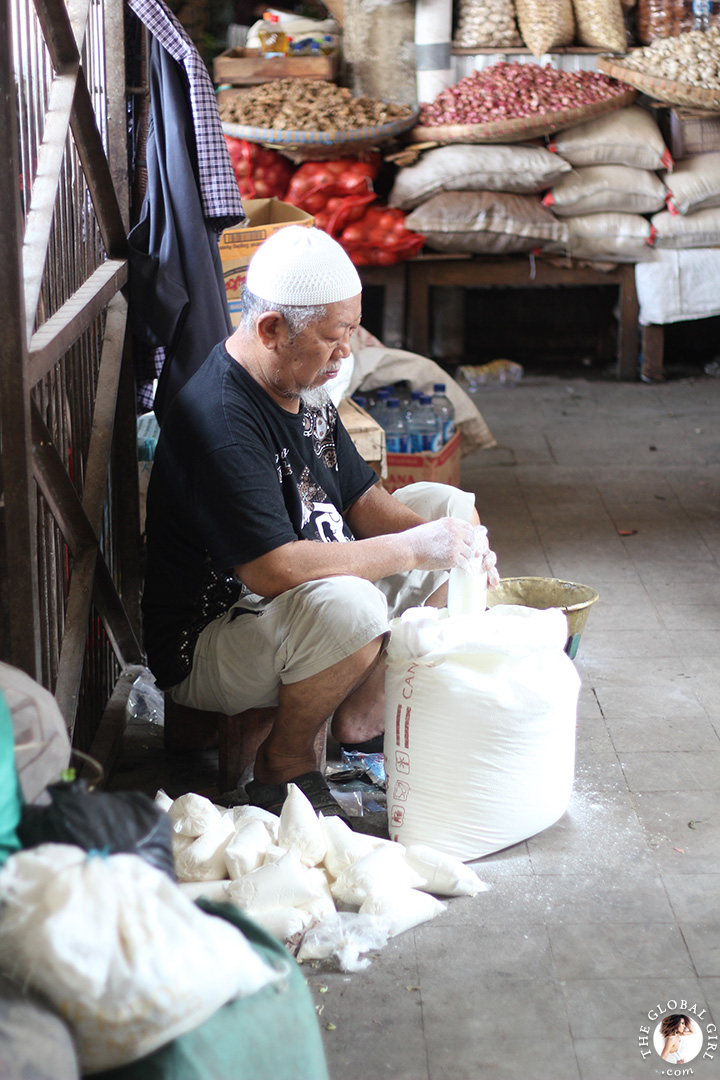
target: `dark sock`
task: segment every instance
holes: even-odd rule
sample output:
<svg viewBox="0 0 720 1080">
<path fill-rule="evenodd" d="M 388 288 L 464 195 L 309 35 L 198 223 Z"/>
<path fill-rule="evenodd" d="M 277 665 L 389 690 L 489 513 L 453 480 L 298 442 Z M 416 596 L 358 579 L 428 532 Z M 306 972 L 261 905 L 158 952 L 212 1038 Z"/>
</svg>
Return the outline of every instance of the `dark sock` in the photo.
<svg viewBox="0 0 720 1080">
<path fill-rule="evenodd" d="M 384 747 L 384 734 L 380 734 L 373 738 L 359 743 L 354 743 L 340 742 L 341 749 L 348 753 L 376 754 L 383 753 Z"/>
</svg>

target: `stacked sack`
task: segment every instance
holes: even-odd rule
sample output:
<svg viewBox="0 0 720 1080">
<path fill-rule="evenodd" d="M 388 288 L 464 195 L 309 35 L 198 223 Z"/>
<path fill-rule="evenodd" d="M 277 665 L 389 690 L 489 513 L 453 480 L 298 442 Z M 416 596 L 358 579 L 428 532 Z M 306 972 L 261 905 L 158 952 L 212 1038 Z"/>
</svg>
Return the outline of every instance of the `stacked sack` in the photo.
<svg viewBox="0 0 720 1080">
<path fill-rule="evenodd" d="M 655 242 L 658 249 L 679 249 L 713 247 L 720 246 L 720 152 L 709 152 L 690 156 L 677 163 L 672 172 L 666 172 L 662 178 L 667 189 L 666 200 L 667 209 L 661 211 L 652 218 L 652 225 L 657 234 Z"/>
<path fill-rule="evenodd" d="M 561 177 L 542 201 L 567 228 L 567 255 L 580 260 L 634 263 L 651 259 L 657 231 L 655 220 L 648 218 L 665 204 L 666 188 L 657 171 L 667 177 L 674 166 L 656 122 L 647 110 L 634 105 L 561 132 L 552 138 L 548 148 L 572 166 L 572 171 Z"/>
<path fill-rule="evenodd" d="M 545 250 L 562 250 L 568 235 L 568 227 L 542 205 L 540 195 L 571 169 L 570 165 L 541 146 L 493 144 L 454 144 L 427 151 L 417 163 L 399 170 L 389 200 L 390 206 L 410 211 L 406 219 L 406 226 L 424 235 L 428 247 L 435 251 L 503 255 Z"/>
<path fill-rule="evenodd" d="M 352 831 L 341 818 L 318 816 L 301 790 L 291 783 L 279 818 L 260 808 L 246 805 L 224 810 L 198 794 L 189 793 L 173 801 L 162 791 L 156 800 L 172 819 L 175 866 L 180 888 L 193 899 L 203 896 L 211 900 L 234 903 L 280 940 L 291 942 L 301 960 L 336 956 L 343 970 L 359 970 L 369 962 L 358 957 L 361 952 L 382 947 L 389 938 L 436 916 L 447 908 L 435 896 L 473 896 L 487 888 L 460 860 L 423 845 L 406 846 Z"/>
</svg>

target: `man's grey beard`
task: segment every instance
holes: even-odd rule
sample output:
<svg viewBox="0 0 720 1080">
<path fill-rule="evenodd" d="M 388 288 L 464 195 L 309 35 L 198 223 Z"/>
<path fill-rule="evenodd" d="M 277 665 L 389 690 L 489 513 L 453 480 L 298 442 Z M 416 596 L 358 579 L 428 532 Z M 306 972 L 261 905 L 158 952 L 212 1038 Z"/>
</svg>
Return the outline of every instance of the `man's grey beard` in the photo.
<svg viewBox="0 0 720 1080">
<path fill-rule="evenodd" d="M 300 391 L 300 398 L 303 405 L 308 408 L 315 409 L 322 409 L 325 405 L 331 401 L 330 396 L 324 386 L 323 387 L 307 388 Z"/>
</svg>

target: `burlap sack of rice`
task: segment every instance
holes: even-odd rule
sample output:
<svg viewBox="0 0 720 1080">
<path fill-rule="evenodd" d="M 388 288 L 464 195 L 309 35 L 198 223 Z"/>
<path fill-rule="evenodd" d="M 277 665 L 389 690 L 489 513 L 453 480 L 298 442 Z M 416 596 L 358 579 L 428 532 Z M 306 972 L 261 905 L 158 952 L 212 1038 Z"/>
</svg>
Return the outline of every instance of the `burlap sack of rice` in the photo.
<svg viewBox="0 0 720 1080">
<path fill-rule="evenodd" d="M 541 56 L 554 48 L 572 43 L 575 35 L 575 21 L 572 4 L 572 0 L 516 0 L 516 5 L 518 24 L 524 42 L 534 55 Z"/>
<path fill-rule="evenodd" d="M 653 116 L 645 109 L 635 104 L 626 108 L 562 131 L 552 137 L 548 149 L 557 153 L 575 167 L 599 164 L 618 164 L 634 167 L 655 170 L 672 167 L 672 161 L 657 123 Z"/>
<path fill-rule="evenodd" d="M 496 47 L 521 45 L 522 41 L 516 24 L 514 0 L 460 0 L 458 12 L 458 20 L 454 43 L 461 47 L 484 46 Z"/>
<path fill-rule="evenodd" d="M 591 261 L 636 262 L 652 258 L 652 231 L 648 219 L 636 214 L 615 212 L 591 214 L 563 219 L 569 230 L 566 253 L 572 258 Z"/>
<path fill-rule="evenodd" d="M 679 162 L 672 173 L 665 173 L 662 178 L 668 190 L 667 204 L 670 212 L 684 215 L 720 206 L 720 152 L 696 154 Z"/>
<path fill-rule="evenodd" d="M 389 199 L 390 206 L 411 210 L 443 191 L 498 191 L 527 194 L 545 191 L 563 175 L 570 172 L 571 166 L 559 156 L 540 146 L 507 145 L 501 144 L 477 145 L 453 144 L 428 151 L 417 163 L 398 171 Z"/>
<path fill-rule="evenodd" d="M 502 254 L 530 252 L 538 248 L 560 250 L 568 234 L 566 225 L 557 219 L 544 207 L 538 195 L 523 195 L 489 192 L 443 192 L 433 197 L 411 212 L 406 219 L 406 227 L 425 234 L 427 246 L 436 251 L 478 254 Z"/>
<path fill-rule="evenodd" d="M 566 217 L 595 213 L 613 212 L 654 213 L 663 207 L 666 193 L 664 185 L 654 172 L 620 165 L 598 165 L 577 169 L 559 179 L 543 201 L 557 216 Z"/>
<path fill-rule="evenodd" d="M 623 9 L 620 0 L 572 0 L 577 30 L 577 41 L 580 45 L 597 48 L 617 53 L 624 53 L 626 49 L 626 33 Z"/>
<path fill-rule="evenodd" d="M 720 208 L 707 208 L 688 215 L 675 215 L 666 210 L 655 214 L 650 221 L 657 234 L 655 242 L 659 249 L 668 248 L 679 249 L 713 247 L 720 246 Z"/>
</svg>

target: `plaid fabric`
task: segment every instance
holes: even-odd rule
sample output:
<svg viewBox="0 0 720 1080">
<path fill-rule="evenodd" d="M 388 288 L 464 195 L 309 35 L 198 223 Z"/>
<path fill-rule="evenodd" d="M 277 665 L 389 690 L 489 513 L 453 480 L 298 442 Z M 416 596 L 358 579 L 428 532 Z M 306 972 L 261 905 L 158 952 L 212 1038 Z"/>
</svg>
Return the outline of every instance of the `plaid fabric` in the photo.
<svg viewBox="0 0 720 1080">
<path fill-rule="evenodd" d="M 206 67 L 193 43 L 177 19 L 161 0 L 128 0 L 129 7 L 148 29 L 174 60 L 183 66 L 188 78 L 190 106 L 195 130 L 198 158 L 200 193 L 204 216 L 213 221 L 219 231 L 236 224 L 245 217 L 238 188 L 224 139 L 212 82 Z"/>
<path fill-rule="evenodd" d="M 136 395 L 136 406 L 138 415 L 152 410 L 154 406 L 155 382 L 160 377 L 165 359 L 166 353 L 164 346 L 153 349 L 143 345 L 136 340 L 135 361 Z"/>
</svg>

